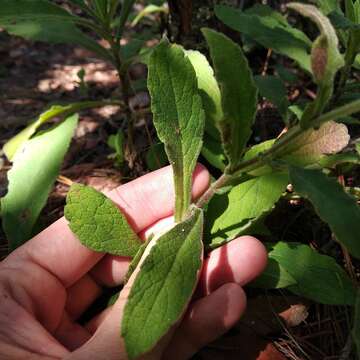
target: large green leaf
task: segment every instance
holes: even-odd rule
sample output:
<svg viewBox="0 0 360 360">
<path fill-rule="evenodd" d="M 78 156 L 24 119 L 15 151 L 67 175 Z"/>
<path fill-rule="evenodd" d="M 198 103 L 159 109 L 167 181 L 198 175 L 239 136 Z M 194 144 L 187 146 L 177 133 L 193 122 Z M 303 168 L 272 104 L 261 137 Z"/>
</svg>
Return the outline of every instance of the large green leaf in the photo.
<svg viewBox="0 0 360 360">
<path fill-rule="evenodd" d="M 181 318 L 184 313 L 196 286 L 202 263 L 202 239 L 203 217 L 202 210 L 194 208 L 191 216 L 183 222 L 178 224 L 169 231 L 157 239 L 151 240 L 137 268 L 132 274 L 123 291 L 124 297 L 128 292 L 127 301 L 123 313 L 121 328 L 121 335 L 124 340 L 127 354 L 130 359 L 134 359 L 151 350 L 171 329 Z"/>
<path fill-rule="evenodd" d="M 64 215 L 69 222 L 69 227 L 76 235 L 82 244 L 96 251 L 103 252 L 123 256 L 134 256 L 142 244 L 140 239 L 128 223 L 126 217 L 112 201 L 103 194 L 90 187 L 78 184 L 73 184 L 68 193 L 67 198 L 67 202 Z"/>
<path fill-rule="evenodd" d="M 296 243 L 290 243 L 278 242 L 269 253 L 269 257 L 279 263 L 296 281 L 296 285 L 291 285 L 288 289 L 297 294 L 321 303 L 334 305 L 338 304 L 345 305 L 350 305 L 354 304 L 356 294 L 356 290 L 352 282 L 346 273 L 336 262 L 332 257 L 324 255 L 318 253 L 307 245 Z"/>
<path fill-rule="evenodd" d="M 181 47 L 169 44 L 167 40 L 163 40 L 154 50 L 151 56 L 149 65 L 148 86 L 151 97 L 151 106 L 153 114 L 153 120 L 160 140 L 164 143 L 166 152 L 173 169 L 174 177 L 176 201 L 175 206 L 175 217 L 176 221 L 183 219 L 188 211 L 191 199 L 191 185 L 192 173 L 202 146 L 202 140 L 205 118 L 194 69 Z"/>
<path fill-rule="evenodd" d="M 188 50 L 186 54 L 193 66 L 196 74 L 201 97 L 206 118 L 205 125 L 205 133 L 203 147 L 201 153 L 211 165 L 222 170 L 225 168 L 226 159 L 222 148 L 219 130 L 217 127 L 217 123 L 223 119 L 223 114 L 221 100 L 221 94 L 220 89 L 214 74 L 213 70 L 205 56 L 198 51 Z"/>
<path fill-rule="evenodd" d="M 46 201 L 55 180 L 58 175 L 62 161 L 70 143 L 75 128 L 77 124 L 77 116 L 74 115 L 55 127 L 39 135 L 28 141 L 23 145 L 22 150 L 17 153 L 13 160 L 13 167 L 8 173 L 9 186 L 7 195 L 1 199 L 2 224 L 12 250 L 19 246 L 31 237 L 34 225 Z"/>
<path fill-rule="evenodd" d="M 67 105 L 55 105 L 51 106 L 48 110 L 39 115 L 38 119 L 29 124 L 28 126 L 12 138 L 5 143 L 3 150 L 8 159 L 9 159 L 11 162 L 16 152 L 26 141 L 30 139 L 41 126 L 48 121 L 56 117 L 63 116 L 61 117 L 68 116 L 78 111 L 85 109 L 102 106 L 107 104 L 101 101 L 83 101 L 85 102 L 74 103 Z"/>
<path fill-rule="evenodd" d="M 355 305 L 354 312 L 354 318 L 353 322 L 352 335 L 356 348 L 358 358 L 360 358 L 360 289 L 358 289 Z"/>
<path fill-rule="evenodd" d="M 257 103 L 257 90 L 247 60 L 239 46 L 226 36 L 210 29 L 202 29 L 203 33 L 207 41 L 214 67 L 216 77 L 220 85 L 222 106 L 224 115 L 222 120 L 218 122 L 225 153 L 228 157 L 230 170 L 236 167 L 241 160 L 245 146 L 251 134 L 251 127 L 255 118 Z"/>
<path fill-rule="evenodd" d="M 247 35 L 265 47 L 273 49 L 276 52 L 289 57 L 294 60 L 304 69 L 310 72 L 310 58 L 309 54 L 311 42 L 304 33 L 290 26 L 281 14 L 266 6 L 256 5 L 246 12 L 224 5 L 219 5 L 215 7 L 215 13 L 218 18 L 228 26 L 235 30 Z"/>
<path fill-rule="evenodd" d="M 90 37 L 84 34 L 75 24 L 84 22 L 82 18 L 72 15 L 61 7 L 48 1 L 42 0 L 3 0 L 1 3 L 0 22 L 0 26 L 4 28 L 11 34 L 21 36 L 28 39 L 56 43 L 68 43 L 80 45 L 95 53 L 102 58 L 106 60 L 111 60 L 111 57 L 107 51 L 94 40 Z"/>
<path fill-rule="evenodd" d="M 253 221 L 272 208 L 285 190 L 288 183 L 288 176 L 284 173 L 271 173 L 245 182 L 232 188 L 229 193 L 214 196 L 208 205 L 208 209 L 206 215 L 206 227 L 205 225 L 206 240 L 211 248 L 219 246 L 226 242 L 231 240 L 241 232 L 243 232 L 251 225 Z"/>
<path fill-rule="evenodd" d="M 0 25 L 4 26 L 12 24 L 16 22 L 29 20 L 34 21 L 44 20 L 49 22 L 59 20 L 72 22 L 76 21 L 76 17 L 61 7 L 47 0 L 1 0 Z"/>
<path fill-rule="evenodd" d="M 9 33 L 29 39 L 54 43 L 68 43 L 80 45 L 95 53 L 102 58 L 106 60 L 111 60 L 109 53 L 93 39 L 82 32 L 75 24 L 84 22 L 82 18 L 75 16 L 71 14 L 61 7 L 46 0 L 3 0 L 1 3 L 0 22 L 0 26 L 6 29 Z"/>
<path fill-rule="evenodd" d="M 185 52 L 193 67 L 195 71 L 200 92 L 206 116 L 206 128 L 208 131 L 208 122 L 214 126 L 218 122 L 222 120 L 223 116 L 223 112 L 221 102 L 221 94 L 219 86 L 215 77 L 214 72 L 208 61 L 205 56 L 198 51 L 189 50 Z M 217 137 L 211 131 L 208 132 L 214 137 Z"/>
<path fill-rule="evenodd" d="M 334 233 L 338 241 L 344 245 L 354 257 L 360 258 L 360 244 L 359 240 L 360 228 L 360 210 L 356 202 L 356 199 L 344 191 L 340 184 L 335 180 L 328 177 L 319 170 L 308 170 L 291 166 L 290 169 L 290 179 L 296 192 L 310 200 L 319 216 L 326 222 L 327 222 Z"/>
<path fill-rule="evenodd" d="M 292 285 L 295 285 L 297 282 L 283 266 L 273 258 L 269 257 L 267 265 L 265 269 L 262 274 L 249 284 L 252 287 L 268 289 L 276 289 L 285 288 Z"/>
</svg>

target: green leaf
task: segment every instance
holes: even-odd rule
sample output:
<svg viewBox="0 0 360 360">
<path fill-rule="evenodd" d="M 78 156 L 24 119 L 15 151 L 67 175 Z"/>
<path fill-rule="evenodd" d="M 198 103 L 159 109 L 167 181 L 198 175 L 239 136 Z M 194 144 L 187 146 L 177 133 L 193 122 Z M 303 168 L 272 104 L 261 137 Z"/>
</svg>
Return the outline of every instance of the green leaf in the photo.
<svg viewBox="0 0 360 360">
<path fill-rule="evenodd" d="M 313 42 L 311 56 L 311 64 L 313 76 L 316 83 L 323 86 L 332 86 L 336 72 L 344 65 L 344 60 L 338 49 L 338 39 L 335 31 L 328 18 L 321 13 L 315 6 L 298 3 L 291 3 L 287 5 L 287 7 L 296 11 L 302 15 L 311 19 L 317 26 L 320 32 L 320 36 Z"/>
<path fill-rule="evenodd" d="M 296 281 L 297 285 L 291 285 L 288 289 L 296 294 L 324 304 L 335 305 L 353 305 L 355 300 L 356 290 L 352 282 L 346 273 L 336 262 L 332 257 L 320 254 L 306 245 L 295 243 L 290 243 L 278 242 L 269 254 L 270 258 L 276 260 Z"/>
<path fill-rule="evenodd" d="M 206 118 L 205 125 L 205 130 L 204 143 L 201 152 L 202 154 L 211 165 L 222 170 L 225 170 L 226 159 L 222 147 L 220 137 L 220 132 L 216 126 L 223 118 L 220 89 L 214 74 L 213 70 L 205 56 L 198 51 L 190 50 L 185 51 L 195 71 L 201 96 Z"/>
<path fill-rule="evenodd" d="M 101 46 L 94 40 L 90 37 L 84 34 L 75 24 L 84 22 L 82 18 L 72 15 L 61 7 L 44 0 L 3 0 L 1 3 L 0 22 L 0 26 L 4 28 L 11 34 L 23 37 L 27 39 L 55 43 L 68 43 L 80 45 L 93 52 L 105 60 L 111 60 L 111 57 L 106 49 Z"/>
<path fill-rule="evenodd" d="M 142 242 L 129 224 L 125 216 L 113 202 L 103 194 L 92 188 L 81 184 L 73 184 L 70 189 L 67 195 L 65 210 L 64 215 L 69 222 L 69 226 L 72 231 L 78 238 L 83 245 L 95 251 L 108 253 L 123 256 L 134 256 L 141 246 Z"/>
<path fill-rule="evenodd" d="M 81 110 L 90 108 L 103 106 L 105 102 L 97 101 L 90 101 L 84 102 L 75 103 L 63 106 L 61 105 L 55 105 L 51 106 L 48 110 L 39 115 L 38 119 L 33 122 L 20 132 L 12 138 L 6 142 L 2 149 L 9 160 L 12 161 L 13 158 L 16 152 L 26 141 L 32 137 L 41 126 L 48 121 L 56 117 L 63 116 L 61 117 L 68 116 L 76 112 Z"/>
<path fill-rule="evenodd" d="M 124 340 L 127 354 L 130 359 L 134 359 L 151 350 L 171 329 L 182 317 L 195 289 L 202 265 L 202 238 L 203 216 L 202 210 L 194 208 L 193 213 L 187 220 L 174 226 L 173 228 L 157 239 L 151 240 L 138 267 L 139 271 L 134 271 L 124 289 L 123 294 L 129 293 L 123 314 L 121 329 L 121 335 Z"/>
<path fill-rule="evenodd" d="M 197 85 L 196 74 L 189 60 L 185 55 L 181 47 L 169 44 L 165 39 L 153 51 L 149 62 L 148 86 L 151 97 L 151 105 L 154 123 L 159 138 L 164 143 L 166 152 L 173 169 L 176 199 L 175 204 L 175 222 L 184 219 L 189 208 L 191 200 L 191 181 L 196 162 L 201 149 L 205 118 Z"/>
<path fill-rule="evenodd" d="M 224 118 L 221 101 L 221 94 L 219 86 L 215 77 L 214 72 L 205 56 L 198 51 L 188 50 L 185 53 L 192 65 L 195 71 L 200 92 L 206 117 L 206 122 L 205 127 L 207 131 L 210 124 L 214 126 Z M 217 138 L 219 133 L 213 134 L 211 130 L 209 132 L 213 137 Z"/>
<path fill-rule="evenodd" d="M 357 294 L 354 311 L 354 321 L 352 330 L 352 334 L 353 340 L 356 346 L 356 349 L 358 358 L 360 358 L 360 289 L 358 289 Z"/>
<path fill-rule="evenodd" d="M 202 156 L 213 166 L 218 169 L 222 171 L 224 171 L 226 166 L 226 158 L 224 154 L 221 142 L 219 142 L 215 140 L 210 136 L 206 134 L 205 133 L 204 139 L 204 143 L 201 152 Z"/>
<path fill-rule="evenodd" d="M 337 11 L 332 11 L 328 16 L 332 24 L 335 29 L 341 29 L 345 30 L 352 29 L 358 29 L 360 28 L 360 24 L 354 23 L 354 22 L 350 20 L 341 13 Z"/>
<path fill-rule="evenodd" d="M 55 127 L 37 136 L 23 144 L 21 151 L 17 152 L 13 160 L 13 167 L 8 173 L 9 186 L 7 195 L 1 199 L 2 225 L 9 242 L 11 250 L 21 245 L 31 237 L 33 228 L 40 213 L 46 202 L 55 180 L 58 175 L 62 162 L 67 150 L 75 128 L 77 124 L 78 117 L 75 115 Z"/>
<path fill-rule="evenodd" d="M 0 24 L 4 26 L 8 24 L 13 24 L 16 22 L 28 20 L 37 20 L 54 21 L 58 20 L 65 21 L 75 21 L 77 18 L 61 7 L 47 0 L 2 0 L 1 3 Z"/>
<path fill-rule="evenodd" d="M 245 182 L 232 188 L 228 193 L 214 196 L 208 206 L 205 229 L 206 239 L 212 249 L 235 238 L 241 232 L 243 233 L 253 222 L 263 214 L 271 209 L 278 200 L 285 190 L 288 183 L 288 176 L 284 173 L 271 173 Z"/>
<path fill-rule="evenodd" d="M 225 152 L 229 161 L 229 166 L 230 170 L 238 165 L 241 160 L 244 149 L 251 134 L 251 127 L 255 119 L 257 103 L 257 90 L 247 60 L 239 46 L 226 36 L 210 29 L 203 29 L 202 31 L 208 44 L 215 71 L 216 77 L 220 85 L 221 90 L 222 108 L 224 113 L 224 117 L 218 124 Z"/>
<path fill-rule="evenodd" d="M 283 159 L 294 165 L 303 166 L 314 164 L 319 164 L 325 155 L 334 154 L 341 151 L 348 145 L 350 138 L 346 125 L 337 123 L 333 121 L 325 122 L 318 130 L 312 129 L 307 130 L 288 145 L 289 146 L 284 147 L 284 154 Z"/>
<path fill-rule="evenodd" d="M 324 15 L 328 15 L 330 13 L 334 11 L 341 11 L 341 8 L 338 0 L 316 0 L 317 5 L 324 14 Z"/>
<path fill-rule="evenodd" d="M 360 258 L 360 243 L 358 237 L 360 230 L 360 211 L 355 198 L 345 192 L 341 185 L 318 170 L 308 170 L 291 166 L 290 169 L 290 178 L 296 192 L 310 200 L 319 216 L 328 224 L 339 242 L 343 244 L 353 256 Z"/>
<path fill-rule="evenodd" d="M 164 6 L 158 6 L 153 4 L 149 4 L 141 10 L 131 23 L 132 28 L 133 27 L 137 25 L 142 19 L 148 15 L 155 13 L 162 13 L 167 14 L 168 12 L 168 8 Z"/>
<path fill-rule="evenodd" d="M 267 265 L 265 269 L 261 274 L 261 275 L 251 282 L 248 286 L 259 288 L 270 289 L 278 289 L 287 287 L 293 285 L 297 283 L 296 281 L 284 267 L 279 264 L 275 259 L 269 258 Z"/>
<path fill-rule="evenodd" d="M 272 104 L 276 106 L 282 118 L 286 120 L 288 115 L 288 109 L 289 105 L 286 88 L 282 81 L 279 77 L 268 75 L 263 76 L 255 76 L 254 79 L 257 86 L 259 90 L 260 95 L 264 97 L 269 100 Z"/>
<path fill-rule="evenodd" d="M 122 36 L 126 22 L 130 14 L 132 8 L 135 2 L 135 0 L 124 0 L 122 3 L 120 15 L 119 20 L 119 22 L 117 26 L 117 33 L 116 35 L 119 40 Z"/>
<path fill-rule="evenodd" d="M 277 53 L 287 56 L 297 62 L 306 71 L 310 72 L 310 60 L 309 51 L 311 46 L 311 42 L 304 33 L 290 26 L 281 14 L 266 6 L 256 5 L 246 12 L 224 5 L 219 5 L 215 7 L 215 14 L 221 21 L 231 28 L 242 33 L 247 35 L 265 47 L 273 49 Z"/>
<path fill-rule="evenodd" d="M 345 65 L 344 60 L 338 49 L 338 39 L 335 31 L 328 18 L 321 13 L 319 9 L 312 5 L 308 5 L 300 3 L 289 3 L 287 7 L 296 11 L 302 15 L 311 19 L 319 28 L 320 34 L 313 43 L 311 53 L 311 67 L 314 80 L 319 86 L 317 95 L 315 100 L 307 106 L 299 123 L 304 130 L 312 126 L 312 120 L 320 115 L 324 110 L 332 96 L 335 76 L 338 70 Z"/>
</svg>

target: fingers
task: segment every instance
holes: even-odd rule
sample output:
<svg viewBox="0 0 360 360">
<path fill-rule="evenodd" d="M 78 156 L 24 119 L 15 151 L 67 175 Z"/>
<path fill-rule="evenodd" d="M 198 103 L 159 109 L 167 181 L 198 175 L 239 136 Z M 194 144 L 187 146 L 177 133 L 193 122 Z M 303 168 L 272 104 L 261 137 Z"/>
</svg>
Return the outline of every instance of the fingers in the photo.
<svg viewBox="0 0 360 360">
<path fill-rule="evenodd" d="M 82 314 L 102 293 L 102 289 L 93 279 L 90 275 L 86 274 L 81 279 L 68 289 L 67 294 L 67 298 L 65 308 L 71 319 L 74 320 L 78 319 Z"/>
<path fill-rule="evenodd" d="M 199 350 L 206 345 L 222 335 L 233 327 L 233 325 L 241 318 L 246 306 L 246 296 L 240 285 L 233 283 L 228 283 L 220 287 L 208 296 L 198 300 L 191 305 L 181 324 L 175 333 L 163 356 L 164 359 L 181 360 L 188 359 Z"/>
<path fill-rule="evenodd" d="M 53 274 L 67 287 L 75 283 L 96 264 L 103 255 L 92 251 L 81 245 L 68 227 L 65 218 L 60 219 L 10 255 L 5 261 L 29 260 L 36 263 Z M 138 232 L 165 216 L 171 215 L 174 203 L 172 168 L 169 166 L 146 175 L 120 187 L 109 195 L 126 214 L 130 222 Z M 207 189 L 209 181 L 209 174 L 203 166 L 198 165 L 194 173 L 193 188 L 193 196 L 197 197 Z"/>
<path fill-rule="evenodd" d="M 226 283 L 234 282 L 242 286 L 254 279 L 264 270 L 267 262 L 267 253 L 263 244 L 255 238 L 250 236 L 242 236 L 219 248 L 212 251 L 204 262 L 203 268 L 199 284 L 198 295 L 207 295 Z"/>
</svg>

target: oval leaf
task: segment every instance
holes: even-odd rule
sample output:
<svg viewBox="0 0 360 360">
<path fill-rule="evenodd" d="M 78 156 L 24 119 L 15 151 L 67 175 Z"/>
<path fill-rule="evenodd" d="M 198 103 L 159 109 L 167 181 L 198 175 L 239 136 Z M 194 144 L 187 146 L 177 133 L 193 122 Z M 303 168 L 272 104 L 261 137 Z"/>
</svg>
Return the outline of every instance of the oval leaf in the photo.
<svg viewBox="0 0 360 360">
<path fill-rule="evenodd" d="M 235 168 L 241 160 L 244 149 L 251 134 L 251 127 L 255 119 L 257 103 L 257 90 L 247 60 L 240 47 L 225 35 L 209 29 L 203 29 L 202 31 L 207 41 L 214 67 L 216 77 L 220 85 L 221 91 L 222 106 L 224 117 L 218 124 L 222 139 L 224 149 L 229 161 L 229 165 L 230 169 Z"/>
<path fill-rule="evenodd" d="M 168 40 L 163 40 L 154 50 L 151 55 L 149 65 L 148 86 L 151 97 L 151 106 L 153 114 L 153 120 L 160 140 L 164 143 L 166 152 L 173 169 L 174 177 L 176 201 L 175 206 L 175 220 L 179 221 L 185 217 L 191 203 L 191 180 L 193 171 L 202 146 L 202 140 L 205 118 L 194 69 L 181 47 L 169 44 Z"/>
<path fill-rule="evenodd" d="M 346 273 L 336 262 L 332 257 L 320 254 L 306 245 L 295 243 L 290 243 L 278 242 L 269 253 L 269 257 L 279 263 L 296 281 L 296 285 L 291 285 L 288 289 L 296 294 L 324 304 L 340 305 L 350 305 L 354 304 L 356 294 L 356 290 L 350 279 Z"/>
<path fill-rule="evenodd" d="M 201 209 L 194 208 L 191 216 L 183 222 L 178 224 L 157 239 L 151 240 L 137 268 L 133 273 L 121 293 L 120 298 L 127 299 L 123 312 L 121 327 L 121 332 L 129 359 L 135 359 L 154 348 L 158 343 L 172 328 L 181 318 L 189 302 L 197 283 L 202 263 L 202 241 L 203 213 Z"/>
<path fill-rule="evenodd" d="M 55 127 L 43 133 L 24 143 L 20 151 L 18 151 L 13 159 L 13 167 L 8 173 L 9 186 L 7 195 L 1 199 L 2 224 L 10 245 L 10 249 L 14 249 L 22 244 L 31 237 L 33 228 L 40 213 L 46 202 L 54 182 L 59 173 L 60 167 L 69 145 L 77 124 L 78 115 L 74 115 Z"/>
<path fill-rule="evenodd" d="M 292 166 L 290 168 L 290 179 L 296 192 L 310 200 L 314 206 L 317 213 L 329 226 L 334 233 L 338 241 L 344 245 L 354 257 L 360 258 L 360 244 L 359 240 L 360 228 L 360 210 L 354 197 L 345 192 L 341 185 L 318 170 L 308 170 Z"/>
<path fill-rule="evenodd" d="M 270 210 L 278 200 L 285 190 L 288 183 L 288 175 L 284 173 L 272 173 L 249 180 L 232 188 L 229 193 L 219 195 L 215 195 L 209 204 L 206 216 L 206 227 L 207 241 L 210 241 L 210 247 L 216 247 L 231 240 L 241 232 L 248 228 L 252 223 L 254 219 L 258 218 L 265 212 Z"/>
<path fill-rule="evenodd" d="M 126 217 L 112 201 L 103 194 L 92 188 L 81 184 L 73 184 L 70 189 L 67 195 L 65 210 L 64 214 L 69 223 L 70 228 L 78 238 L 83 245 L 95 251 L 104 252 L 116 255 L 125 256 L 134 256 L 140 247 L 142 242 L 127 221 Z"/>
</svg>

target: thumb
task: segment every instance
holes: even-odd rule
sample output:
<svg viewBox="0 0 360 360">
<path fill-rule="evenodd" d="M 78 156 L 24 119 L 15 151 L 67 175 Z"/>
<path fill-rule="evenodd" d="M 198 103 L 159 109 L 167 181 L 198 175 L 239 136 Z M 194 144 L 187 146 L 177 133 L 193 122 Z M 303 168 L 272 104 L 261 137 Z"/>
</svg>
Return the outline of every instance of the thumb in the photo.
<svg viewBox="0 0 360 360">
<path fill-rule="evenodd" d="M 97 360 L 128 360 L 124 339 L 121 336 L 121 325 L 125 308 L 131 288 L 140 270 L 141 266 L 159 237 L 158 236 L 153 238 L 147 246 L 138 264 L 120 293 L 119 297 L 114 305 L 107 312 L 106 316 L 90 340 L 77 350 L 65 357 L 68 360 L 85 360 L 92 359 L 95 355 Z M 164 336 L 150 352 L 138 358 L 144 360 L 160 359 L 163 350 L 167 345 L 172 336 L 176 325 Z"/>
</svg>

